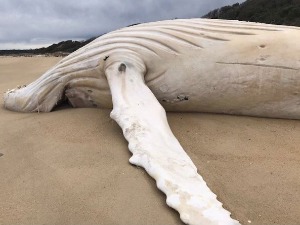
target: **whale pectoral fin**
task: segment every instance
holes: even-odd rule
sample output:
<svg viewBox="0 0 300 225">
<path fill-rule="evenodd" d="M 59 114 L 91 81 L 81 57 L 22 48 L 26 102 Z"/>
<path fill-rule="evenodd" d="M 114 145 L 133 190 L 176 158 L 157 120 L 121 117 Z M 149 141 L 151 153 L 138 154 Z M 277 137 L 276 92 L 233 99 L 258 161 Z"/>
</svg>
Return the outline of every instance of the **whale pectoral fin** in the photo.
<svg viewBox="0 0 300 225">
<path fill-rule="evenodd" d="M 178 211 L 182 220 L 186 223 L 191 224 L 239 224 L 238 221 L 232 219 L 229 212 L 222 208 L 222 204 L 216 199 L 216 195 L 208 188 L 205 182 L 197 172 L 196 168 L 192 161 L 183 149 L 178 141 L 173 134 L 168 124 L 165 110 L 159 103 L 154 95 L 146 85 L 144 81 L 144 73 L 131 64 L 125 61 L 113 62 L 105 71 L 111 91 L 113 103 L 113 109 L 110 116 L 117 122 L 122 129 L 125 137 L 129 143 L 129 150 L 133 153 L 129 163 L 143 167 L 147 172 L 151 176 L 156 180 L 157 187 L 167 195 L 167 204 Z"/>
</svg>

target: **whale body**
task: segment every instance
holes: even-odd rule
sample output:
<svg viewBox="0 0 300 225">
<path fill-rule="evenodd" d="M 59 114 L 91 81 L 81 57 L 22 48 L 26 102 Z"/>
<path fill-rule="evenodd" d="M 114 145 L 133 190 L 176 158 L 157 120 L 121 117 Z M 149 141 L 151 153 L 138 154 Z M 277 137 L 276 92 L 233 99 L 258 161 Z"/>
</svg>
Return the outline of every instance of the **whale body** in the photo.
<svg viewBox="0 0 300 225">
<path fill-rule="evenodd" d="M 182 111 L 218 113 L 279 118 L 300 119 L 300 29 L 296 27 L 280 26 L 246 22 L 203 19 L 179 19 L 141 24 L 107 33 L 63 59 L 55 66 L 44 74 L 37 80 L 27 86 L 17 88 L 4 93 L 4 106 L 10 110 L 26 112 L 49 112 L 62 101 L 66 100 L 74 107 L 91 107 L 112 108 L 111 94 L 105 74 L 105 67 L 114 60 L 121 58 L 130 62 L 134 65 L 138 64 L 146 68 L 144 78 L 147 85 L 162 105 L 168 111 Z"/>
</svg>

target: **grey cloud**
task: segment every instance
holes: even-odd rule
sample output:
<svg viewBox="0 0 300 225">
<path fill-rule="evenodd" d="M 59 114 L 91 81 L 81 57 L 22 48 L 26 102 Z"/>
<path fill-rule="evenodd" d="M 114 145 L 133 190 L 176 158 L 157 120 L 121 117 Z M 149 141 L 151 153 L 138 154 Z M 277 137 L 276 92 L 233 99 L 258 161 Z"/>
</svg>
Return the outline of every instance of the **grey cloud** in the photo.
<svg viewBox="0 0 300 225">
<path fill-rule="evenodd" d="M 226 5 L 230 5 L 244 0 L 160 0 L 162 1 L 154 0 L 112 0 L 108 1 L 98 0 L 87 0 L 83 1 L 73 0 L 50 0 L 46 1 L 36 0 L 2 0 L 0 7 L 0 49 L 23 45 L 25 47 L 41 44 L 46 45 L 58 41 L 69 39 L 84 39 L 95 36 L 135 23 L 147 22 L 167 19 L 200 17 L 211 10 Z"/>
</svg>

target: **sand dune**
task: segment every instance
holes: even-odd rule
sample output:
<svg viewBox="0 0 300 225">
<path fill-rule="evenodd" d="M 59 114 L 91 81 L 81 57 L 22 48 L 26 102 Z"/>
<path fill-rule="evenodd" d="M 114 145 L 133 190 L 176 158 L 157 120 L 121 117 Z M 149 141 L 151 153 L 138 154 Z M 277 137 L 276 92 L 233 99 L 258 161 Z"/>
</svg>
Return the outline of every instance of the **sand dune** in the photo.
<svg viewBox="0 0 300 225">
<path fill-rule="evenodd" d="M 141 169 L 130 165 L 128 161 L 130 154 L 127 148 L 127 144 L 117 124 L 109 118 L 110 110 L 98 109 L 62 109 L 49 113 L 18 113 L 5 110 L 1 99 L 0 121 L 0 224 L 138 224 L 181 224 L 178 214 L 165 205 L 165 196 L 156 188 L 154 180 Z M 223 203 L 225 208 L 232 212 L 233 216 L 244 224 L 276 224 L 300 224 L 300 121 L 242 117 L 193 113 L 168 113 L 169 123 L 175 135 L 194 162 L 209 186 Z M 40 57 L 27 58 L 19 57 L 0 57 L 0 93 L 19 85 L 28 84 L 61 59 L 60 58 Z"/>
</svg>

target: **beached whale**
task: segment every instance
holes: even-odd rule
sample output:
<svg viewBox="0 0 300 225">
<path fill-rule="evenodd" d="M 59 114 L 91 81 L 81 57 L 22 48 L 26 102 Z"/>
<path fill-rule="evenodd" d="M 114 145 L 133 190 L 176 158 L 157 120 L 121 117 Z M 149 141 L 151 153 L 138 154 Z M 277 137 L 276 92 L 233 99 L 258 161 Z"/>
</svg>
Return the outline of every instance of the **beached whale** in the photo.
<svg viewBox="0 0 300 225">
<path fill-rule="evenodd" d="M 68 56 L 31 84 L 7 91 L 4 96 L 4 106 L 11 110 L 25 112 L 48 112 L 61 102 L 67 101 L 74 107 L 98 107 L 113 108 L 111 116 L 120 125 L 129 144 L 129 148 L 133 155 L 130 160 L 131 163 L 144 167 L 157 182 L 157 187 L 167 195 L 167 204 L 178 211 L 182 220 L 189 224 L 239 224 L 236 220 L 230 219 L 230 213 L 224 209 L 199 175 L 195 166 L 180 145 L 168 126 L 165 111 L 186 111 L 219 113 L 277 118 L 300 119 L 300 28 L 234 21 L 198 19 L 153 22 L 125 28 L 106 34 Z"/>
</svg>

